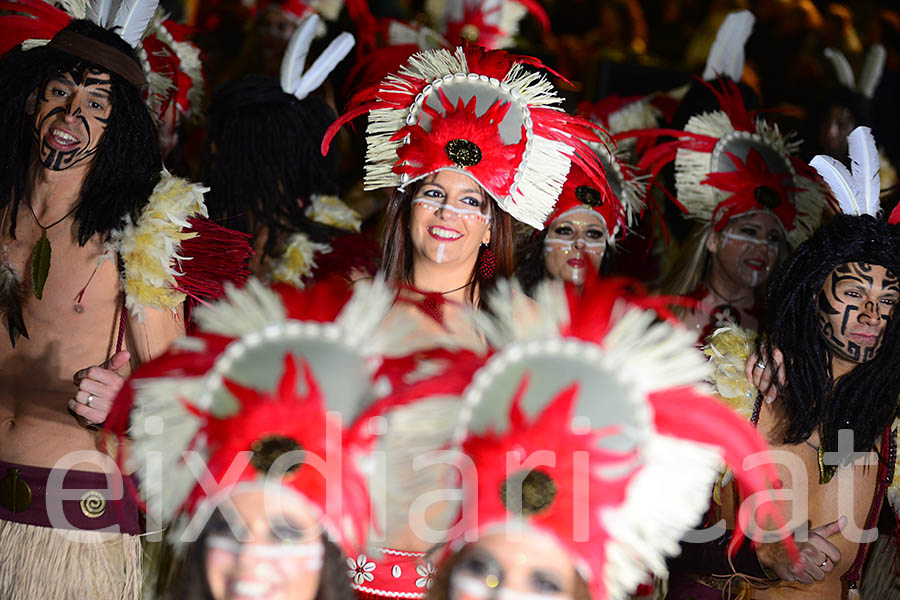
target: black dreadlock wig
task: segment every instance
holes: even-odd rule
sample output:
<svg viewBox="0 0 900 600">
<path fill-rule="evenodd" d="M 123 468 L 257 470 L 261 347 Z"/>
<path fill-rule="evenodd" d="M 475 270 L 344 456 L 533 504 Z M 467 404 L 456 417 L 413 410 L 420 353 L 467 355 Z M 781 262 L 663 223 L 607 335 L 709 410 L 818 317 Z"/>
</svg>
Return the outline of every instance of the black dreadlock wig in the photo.
<svg viewBox="0 0 900 600">
<path fill-rule="evenodd" d="M 156 127 L 138 89 L 119 75 L 111 73 L 111 112 L 107 126 L 81 190 L 79 205 L 74 214 L 79 244 L 83 246 L 94 234 L 105 236 L 120 225 L 126 216 L 137 218 L 159 180 L 162 166 Z M 15 238 L 16 216 L 20 201 L 28 199 L 30 193 L 28 177 L 29 161 L 34 148 L 31 126 L 32 115 L 26 114 L 26 104 L 30 93 L 41 90 L 57 74 L 90 68 L 105 69 L 57 49 L 45 46 L 26 51 L 15 49 L 0 58 L 0 129 L 6 134 L 0 148 L 0 210 L 12 202 L 10 235 Z M 74 20 L 65 29 L 114 47 L 140 63 L 133 49 L 116 34 L 85 20 Z"/>
<path fill-rule="evenodd" d="M 211 218 L 229 227 L 255 236 L 264 225 L 268 230 L 268 239 L 264 251 L 267 256 L 278 257 L 287 236 L 298 231 L 305 233 L 315 242 L 325 242 L 340 230 L 314 222 L 304 214 L 312 194 L 334 194 L 338 191 L 337 178 L 338 156 L 336 149 L 323 158 L 320 151 L 320 144 L 328 127 L 335 121 L 336 115 L 320 97 L 310 96 L 302 100 L 284 92 L 276 79 L 252 75 L 223 86 L 213 95 L 208 121 L 208 135 L 201 178 L 212 188 L 206 196 Z"/>
<path fill-rule="evenodd" d="M 834 381 L 831 368 L 833 355 L 819 324 L 816 299 L 827 277 L 837 266 L 845 263 L 860 262 L 883 266 L 896 275 L 900 273 L 900 228 L 868 216 L 857 217 L 838 215 L 799 247 L 774 275 L 769 287 L 760 339 L 769 340 L 758 349 L 765 362 L 772 364 L 772 348 L 780 348 L 785 357 L 786 387 L 780 391 L 779 404 L 782 410 L 782 442 L 789 444 L 803 443 L 818 426 L 824 447 L 831 452 L 837 449 L 837 438 L 839 429 L 852 429 L 854 433 L 854 450 L 861 452 L 873 449 L 884 428 L 891 423 L 900 393 L 900 369 L 896 363 L 900 354 L 900 314 L 895 313 L 887 324 L 880 349 L 871 360 L 857 365 L 850 373 Z"/>
</svg>

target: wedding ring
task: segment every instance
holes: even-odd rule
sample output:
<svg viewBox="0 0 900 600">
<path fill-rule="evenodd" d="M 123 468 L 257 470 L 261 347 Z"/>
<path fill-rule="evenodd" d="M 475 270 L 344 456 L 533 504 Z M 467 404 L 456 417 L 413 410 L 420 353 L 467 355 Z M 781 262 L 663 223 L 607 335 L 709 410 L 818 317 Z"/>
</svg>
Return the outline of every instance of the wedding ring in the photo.
<svg viewBox="0 0 900 600">
<path fill-rule="evenodd" d="M 766 363 L 760 360 L 756 362 L 756 367 L 761 368 L 759 369 L 765 370 L 767 366 Z"/>
<path fill-rule="evenodd" d="M 95 397 L 91 394 L 89 394 L 86 400 L 85 404 L 87 407 L 91 407 L 92 402 L 94 398 Z"/>
<path fill-rule="evenodd" d="M 825 567 L 828 561 L 828 560 L 827 556 L 824 561 L 818 566 L 822 567 Z"/>
</svg>

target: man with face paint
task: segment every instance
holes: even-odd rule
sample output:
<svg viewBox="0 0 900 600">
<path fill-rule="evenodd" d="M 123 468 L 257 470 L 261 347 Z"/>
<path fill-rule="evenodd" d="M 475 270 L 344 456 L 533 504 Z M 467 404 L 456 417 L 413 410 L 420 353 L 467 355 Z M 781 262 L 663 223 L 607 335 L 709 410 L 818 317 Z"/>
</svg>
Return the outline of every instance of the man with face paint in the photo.
<svg viewBox="0 0 900 600">
<path fill-rule="evenodd" d="M 816 157 L 811 164 L 825 177 L 843 212 L 796 249 L 775 275 L 769 289 L 759 344 L 748 375 L 759 385 L 758 372 L 781 371 L 774 380 L 774 393 L 761 388 L 752 410 L 752 419 L 774 449 L 782 453 L 778 468 L 790 521 L 813 528 L 800 547 L 799 561 L 793 563 L 779 543 L 762 543 L 756 550 L 757 559 L 771 580 L 767 589 L 753 592 L 752 598 L 855 598 L 869 544 L 877 535 L 876 523 L 885 496 L 895 499 L 898 485 L 894 471 L 897 447 L 896 434 L 891 429 L 900 393 L 900 370 L 896 367 L 900 349 L 900 330 L 895 309 L 900 297 L 900 229 L 880 219 L 878 169 L 868 160 L 878 155 L 870 132 L 863 127 L 850 135 L 853 175 L 832 158 Z M 717 567 L 702 550 L 706 545 L 685 544 L 686 571 L 709 573 Z M 729 520 L 733 491 L 726 489 L 721 498 L 724 515 Z M 773 394 L 774 402 L 763 400 Z"/>
<path fill-rule="evenodd" d="M 188 240 L 198 236 L 183 233 L 182 223 L 204 212 L 202 190 L 162 172 L 157 131 L 140 93 L 146 82 L 137 56 L 128 39 L 86 20 L 70 20 L 62 11 L 41 3 L 41 14 L 60 20 L 49 44 L 28 50 L 12 49 L 0 59 L 1 129 L 9 133 L 0 149 L 3 172 L 0 176 L 0 311 L 7 334 L 0 343 L 0 509 L 0 597 L 18 599 L 42 597 L 131 598 L 139 596 L 141 575 L 138 513 L 135 503 L 122 500 L 122 479 L 97 430 L 104 421 L 131 365 L 162 353 L 184 329 L 183 305 L 187 283 L 174 275 L 177 256 L 190 256 Z M 35 19 L 36 26 L 53 26 L 49 19 Z M 158 239 L 164 248 L 139 240 Z M 52 473 L 64 473 L 64 485 Z"/>
</svg>

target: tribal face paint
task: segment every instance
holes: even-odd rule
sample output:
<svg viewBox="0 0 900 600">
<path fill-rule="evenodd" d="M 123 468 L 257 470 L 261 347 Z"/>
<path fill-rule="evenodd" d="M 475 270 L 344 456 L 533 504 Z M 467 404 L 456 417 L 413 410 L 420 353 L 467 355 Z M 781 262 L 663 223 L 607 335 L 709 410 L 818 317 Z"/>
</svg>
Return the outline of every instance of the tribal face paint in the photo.
<svg viewBox="0 0 900 600">
<path fill-rule="evenodd" d="M 291 494 L 280 494 L 280 501 L 267 507 L 265 490 L 260 488 L 242 490 L 231 495 L 231 502 L 239 518 L 228 519 L 207 536 L 205 542 L 205 561 L 207 578 L 214 600 L 230 598 L 257 598 L 271 600 L 313 600 L 317 594 L 324 555 L 322 536 L 315 515 L 308 505 Z"/>
<path fill-rule="evenodd" d="M 875 357 L 882 341 L 885 330 L 900 296 L 900 283 L 897 276 L 882 266 L 856 262 L 838 265 L 826 279 L 817 298 L 817 305 L 821 330 L 829 346 L 837 357 L 853 363 L 863 363 Z"/>
<path fill-rule="evenodd" d="M 32 133 L 39 160 L 45 168 L 56 171 L 62 171 L 91 161 L 96 153 L 110 117 L 112 106 L 111 78 L 108 72 L 89 68 L 81 68 L 72 72 L 62 73 L 49 80 L 36 94 Z"/>
<path fill-rule="evenodd" d="M 410 234 L 414 251 L 418 255 L 432 262 L 442 264 L 457 264 L 476 259 L 481 244 L 490 242 L 490 200 L 476 182 L 467 175 L 451 171 L 440 171 L 422 184 L 412 201 L 410 224 Z"/>
<path fill-rule="evenodd" d="M 780 250 L 784 242 L 784 235 L 777 217 L 767 212 L 760 212 L 733 218 L 722 231 L 711 233 L 708 248 L 713 255 L 713 269 L 717 270 L 718 278 L 728 279 L 734 286 L 752 289 L 765 284 L 768 280 L 777 263 Z"/>
<path fill-rule="evenodd" d="M 544 244 L 544 254 L 545 268 L 550 276 L 578 285 L 583 283 L 588 269 L 599 270 L 607 245 L 607 231 L 602 217 L 590 208 L 577 207 L 561 215 L 549 225 Z"/>
<path fill-rule="evenodd" d="M 512 540 L 500 532 L 482 537 L 464 550 L 464 554 L 455 565 L 450 577 L 448 596 L 450 600 L 572 600 L 575 595 L 576 570 L 569 554 L 553 538 L 539 533 L 526 533 L 522 539 Z"/>
</svg>

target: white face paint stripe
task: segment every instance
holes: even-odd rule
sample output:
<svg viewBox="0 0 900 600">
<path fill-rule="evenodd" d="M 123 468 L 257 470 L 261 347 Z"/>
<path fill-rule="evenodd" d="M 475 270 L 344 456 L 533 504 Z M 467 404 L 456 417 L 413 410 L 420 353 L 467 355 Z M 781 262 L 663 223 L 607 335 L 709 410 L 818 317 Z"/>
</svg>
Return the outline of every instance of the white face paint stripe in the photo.
<svg viewBox="0 0 900 600">
<path fill-rule="evenodd" d="M 488 213 L 482 213 L 480 209 L 469 209 L 456 207 L 444 202 L 439 202 L 426 198 L 415 198 L 412 203 L 413 206 L 420 205 L 426 208 L 436 210 L 441 209 L 452 213 L 462 218 L 476 218 L 488 222 L 492 219 Z"/>
<path fill-rule="evenodd" d="M 777 249 L 780 245 L 780 242 L 768 240 L 761 240 L 757 238 L 739 233 L 725 231 L 720 234 L 723 237 L 735 241 L 737 241 L 759 245 L 764 245 L 768 247 L 773 247 Z"/>
<path fill-rule="evenodd" d="M 435 263 L 441 264 L 443 260 L 444 254 L 446 247 L 446 243 L 440 243 L 436 254 Z"/>
<path fill-rule="evenodd" d="M 224 551 L 233 554 L 244 554 L 262 558 L 280 558 L 285 557 L 302 558 L 306 557 L 320 561 L 325 550 L 320 541 L 308 542 L 297 544 L 243 544 L 231 537 L 218 535 L 210 535 L 206 541 L 207 547 Z"/>
<path fill-rule="evenodd" d="M 545 240 L 545 245 L 552 245 L 558 247 L 563 247 L 566 245 L 574 246 L 575 243 L 580 240 L 585 248 L 590 248 L 601 249 L 606 247 L 607 245 L 605 241 L 588 241 L 582 238 L 576 238 L 576 240 L 559 238 L 551 238 L 549 235 Z"/>
<path fill-rule="evenodd" d="M 456 573 L 451 576 L 451 600 L 460 600 L 460 594 L 480 599 L 505 600 L 559 600 L 564 594 L 546 594 L 526 593 L 501 587 L 491 588 L 482 580 L 474 576 Z"/>
</svg>

